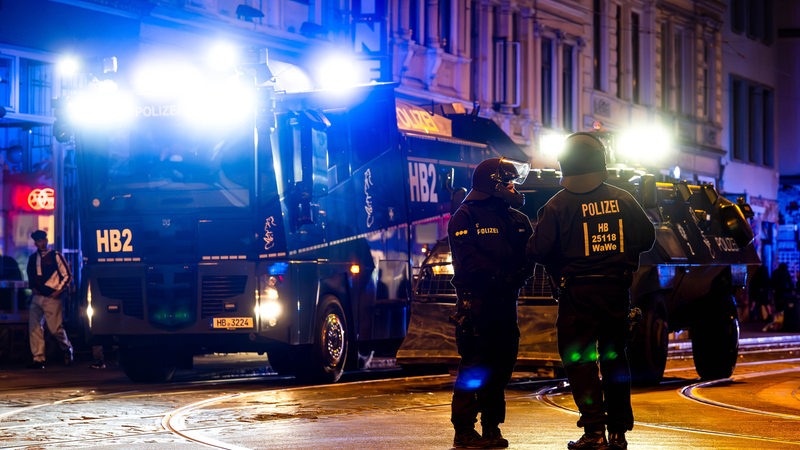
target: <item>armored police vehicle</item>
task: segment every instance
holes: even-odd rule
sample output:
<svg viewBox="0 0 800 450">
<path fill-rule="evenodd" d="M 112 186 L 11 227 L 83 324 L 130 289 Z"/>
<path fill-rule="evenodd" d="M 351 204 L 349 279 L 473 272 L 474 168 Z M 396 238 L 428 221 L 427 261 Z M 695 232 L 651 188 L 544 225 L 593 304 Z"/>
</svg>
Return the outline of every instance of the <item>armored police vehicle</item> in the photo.
<svg viewBox="0 0 800 450">
<path fill-rule="evenodd" d="M 709 379 L 729 377 L 737 361 L 739 330 L 734 291 L 746 285 L 747 277 L 761 263 L 752 243 L 753 233 L 745 217 L 753 215 L 748 205 L 742 202 L 735 203 L 720 195 L 713 185 L 682 182 L 657 182 L 654 177 L 631 170 L 610 168 L 608 182 L 631 192 L 645 209 L 656 229 L 657 240 L 652 250 L 642 255 L 632 286 L 632 306 L 642 312 L 640 317 L 635 317 L 629 353 L 634 381 L 641 384 L 657 383 L 662 379 L 667 357 L 669 332 L 689 330 L 696 370 L 701 377 Z M 449 281 L 453 274 L 449 247 L 445 238 L 429 253 L 415 281 L 409 332 L 397 355 L 398 363 L 405 365 L 455 365 L 458 360 L 451 324 L 447 320 L 454 310 L 455 292 Z M 553 287 L 543 267 L 537 264 L 532 277 L 521 291 L 518 307 L 521 335 L 518 368 L 559 370 L 560 361 L 556 346 L 555 323 L 557 308 Z M 558 172 L 554 170 L 533 170 L 520 190 L 527 196 L 524 211 L 534 222 L 539 208 L 560 189 Z"/>
<path fill-rule="evenodd" d="M 118 345 L 122 369 L 134 381 L 168 380 L 177 368 L 189 368 L 195 355 L 217 352 L 264 352 L 275 370 L 316 381 L 336 382 L 347 367 L 364 367 L 377 355 L 393 356 L 407 332 L 412 271 L 445 233 L 452 202 L 457 205 L 464 193 L 452 186 L 469 186 L 472 168 L 485 158 L 502 155 L 525 158 L 491 121 L 471 116 L 472 122 L 487 127 L 498 140 L 489 143 L 461 137 L 451 121 L 396 98 L 393 84 L 375 84 L 336 91 L 276 92 L 271 81 L 257 78 L 264 68 L 223 73 L 172 67 L 158 71 L 151 66 L 140 77 L 118 72 L 113 79 L 96 80 L 65 102 L 59 130 L 74 133 L 78 172 L 82 268 L 81 287 L 92 337 Z M 176 73 L 184 76 L 169 85 Z"/>
</svg>

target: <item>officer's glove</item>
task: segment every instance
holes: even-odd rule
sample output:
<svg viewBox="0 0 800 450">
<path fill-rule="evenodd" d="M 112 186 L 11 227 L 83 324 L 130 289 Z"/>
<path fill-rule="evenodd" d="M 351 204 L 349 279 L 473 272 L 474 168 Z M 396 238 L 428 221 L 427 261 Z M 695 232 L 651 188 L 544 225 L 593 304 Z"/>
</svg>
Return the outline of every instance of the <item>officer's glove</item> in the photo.
<svg viewBox="0 0 800 450">
<path fill-rule="evenodd" d="M 637 325 L 641 322 L 643 315 L 642 310 L 638 307 L 634 307 L 629 311 L 628 318 L 628 324 L 629 328 L 628 331 L 631 338 L 634 334 L 634 331 Z"/>
</svg>

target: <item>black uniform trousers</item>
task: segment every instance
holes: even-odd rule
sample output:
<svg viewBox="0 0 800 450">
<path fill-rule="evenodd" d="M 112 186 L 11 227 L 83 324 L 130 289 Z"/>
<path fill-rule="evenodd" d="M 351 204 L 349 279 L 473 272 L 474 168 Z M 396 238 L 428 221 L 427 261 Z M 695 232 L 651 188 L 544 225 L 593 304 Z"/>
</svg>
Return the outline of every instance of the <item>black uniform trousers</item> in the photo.
<svg viewBox="0 0 800 450">
<path fill-rule="evenodd" d="M 476 326 L 468 323 L 456 326 L 456 345 L 461 358 L 455 383 L 451 408 L 451 420 L 457 433 L 473 429 L 479 412 L 481 416 L 481 423 L 484 431 L 496 427 L 505 420 L 505 389 L 511 378 L 518 354 L 520 333 L 518 323 L 514 320 L 507 322 L 497 322 Z"/>
<path fill-rule="evenodd" d="M 603 280 L 575 281 L 567 280 L 560 297 L 557 324 L 559 353 L 571 388 L 572 395 L 580 413 L 578 426 L 590 431 L 601 430 L 606 426 L 610 432 L 625 432 L 632 429 L 634 421 L 631 403 L 631 380 L 629 362 L 625 351 L 629 332 L 628 315 L 630 308 L 629 284 L 613 278 Z"/>
</svg>

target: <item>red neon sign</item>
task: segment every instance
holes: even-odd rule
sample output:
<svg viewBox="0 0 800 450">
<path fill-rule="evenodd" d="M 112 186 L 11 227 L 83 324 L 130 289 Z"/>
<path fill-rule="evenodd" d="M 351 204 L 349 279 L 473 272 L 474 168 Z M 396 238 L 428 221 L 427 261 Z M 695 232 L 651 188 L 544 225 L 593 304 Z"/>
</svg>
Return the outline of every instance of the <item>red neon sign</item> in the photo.
<svg viewBox="0 0 800 450">
<path fill-rule="evenodd" d="M 30 191 L 27 198 L 27 203 L 30 208 L 36 211 L 47 210 L 53 210 L 55 206 L 55 194 L 53 188 L 46 187 L 44 188 L 35 188 Z"/>
</svg>

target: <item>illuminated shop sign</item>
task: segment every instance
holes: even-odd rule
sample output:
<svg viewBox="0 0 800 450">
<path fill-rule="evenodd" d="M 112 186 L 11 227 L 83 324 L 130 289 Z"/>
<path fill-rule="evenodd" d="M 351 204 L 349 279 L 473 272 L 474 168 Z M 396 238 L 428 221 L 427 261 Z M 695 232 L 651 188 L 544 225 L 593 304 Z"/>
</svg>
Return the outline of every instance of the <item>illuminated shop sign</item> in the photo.
<svg viewBox="0 0 800 450">
<path fill-rule="evenodd" d="M 13 209 L 20 211 L 41 212 L 49 212 L 55 210 L 55 192 L 54 188 L 45 186 L 33 187 L 29 185 L 21 184 L 16 184 L 11 186 L 10 191 L 10 203 Z"/>
<path fill-rule="evenodd" d="M 44 188 L 34 188 L 28 193 L 27 203 L 30 208 L 37 211 L 44 210 L 53 210 L 55 206 L 55 194 L 53 188 L 46 187 Z"/>
</svg>

